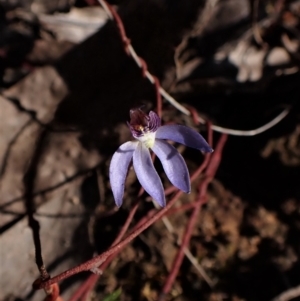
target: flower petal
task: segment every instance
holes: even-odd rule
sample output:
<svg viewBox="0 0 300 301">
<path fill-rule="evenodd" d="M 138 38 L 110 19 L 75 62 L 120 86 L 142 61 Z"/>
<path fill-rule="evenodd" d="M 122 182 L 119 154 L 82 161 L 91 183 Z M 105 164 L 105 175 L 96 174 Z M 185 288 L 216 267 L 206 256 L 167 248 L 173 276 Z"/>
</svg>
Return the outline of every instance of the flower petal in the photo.
<svg viewBox="0 0 300 301">
<path fill-rule="evenodd" d="M 121 145 L 117 151 L 113 155 L 110 165 L 110 169 L 109 171 L 111 188 L 113 193 L 116 204 L 119 208 L 122 205 L 123 199 L 125 182 L 128 170 L 128 168 L 132 158 L 134 150 L 136 149 L 138 142 L 133 142 L 129 141 Z"/>
<path fill-rule="evenodd" d="M 131 117 L 130 123 L 127 124 L 129 125 L 132 135 L 136 138 L 140 138 L 138 137 L 144 136 L 145 133 L 154 133 L 159 128 L 161 124 L 161 120 L 159 116 L 154 112 L 150 111 L 149 115 L 145 114 L 141 109 L 133 109 L 131 110 L 130 111 L 130 119 Z"/>
<path fill-rule="evenodd" d="M 155 112 L 151 111 L 149 113 L 149 131 L 154 132 L 161 126 L 161 120 L 160 118 Z"/>
<path fill-rule="evenodd" d="M 168 139 L 186 145 L 186 146 L 198 149 L 203 152 L 213 152 L 213 150 L 199 133 L 193 129 L 182 125 L 167 125 L 159 127 L 156 133 L 156 138 L 161 139 Z"/>
<path fill-rule="evenodd" d="M 152 149 L 155 154 L 157 155 L 161 162 L 165 171 L 165 172 L 172 184 L 184 192 L 189 193 L 191 188 L 190 187 L 190 182 L 189 173 L 185 162 L 183 158 L 174 147 L 163 140 L 156 139 L 154 145 Z"/>
<path fill-rule="evenodd" d="M 165 207 L 166 203 L 165 198 L 164 191 L 161 180 L 158 175 L 153 165 L 150 154 L 149 150 L 142 144 L 144 143 L 139 143 L 136 149 L 133 154 L 133 165 L 138 179 L 141 185 L 145 190 L 161 207 Z"/>
</svg>

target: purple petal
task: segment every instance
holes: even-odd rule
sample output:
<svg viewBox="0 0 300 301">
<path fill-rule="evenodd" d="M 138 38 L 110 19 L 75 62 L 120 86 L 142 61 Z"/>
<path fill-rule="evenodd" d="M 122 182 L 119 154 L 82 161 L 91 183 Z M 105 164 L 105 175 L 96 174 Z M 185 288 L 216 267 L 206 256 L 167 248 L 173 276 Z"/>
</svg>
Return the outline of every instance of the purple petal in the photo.
<svg viewBox="0 0 300 301">
<path fill-rule="evenodd" d="M 149 131 L 154 132 L 161 126 L 161 120 L 160 118 L 155 112 L 151 111 L 149 113 Z"/>
<path fill-rule="evenodd" d="M 150 154 L 149 149 L 145 147 L 142 143 L 139 143 L 136 149 L 133 154 L 133 165 L 138 179 L 141 185 L 145 190 L 161 207 L 165 207 L 166 203 L 165 199 L 164 190 L 160 179 L 153 165 Z"/>
<path fill-rule="evenodd" d="M 129 125 L 132 135 L 136 138 L 143 136 L 146 132 L 156 132 L 156 130 L 160 127 L 161 123 L 161 121 L 159 117 L 155 112 L 151 111 L 150 111 L 149 115 L 145 114 L 141 109 L 133 109 L 131 110 L 130 111 L 130 118 L 131 118 Z"/>
<path fill-rule="evenodd" d="M 184 192 L 189 193 L 190 191 L 190 182 L 189 173 L 185 162 L 183 158 L 174 147 L 163 140 L 156 139 L 153 147 L 152 148 L 153 152 L 157 155 L 161 162 L 165 171 L 165 172 L 172 184 Z"/>
<path fill-rule="evenodd" d="M 156 133 L 156 138 L 161 139 L 165 139 L 172 140 L 187 146 L 190 147 L 198 149 L 203 152 L 213 152 L 213 150 L 199 133 L 193 129 L 182 125 L 167 125 L 159 127 Z"/>
<path fill-rule="evenodd" d="M 132 158 L 134 150 L 136 149 L 138 142 L 130 142 L 125 143 L 120 146 L 118 150 L 114 154 L 110 164 L 110 168 L 109 172 L 111 188 L 113 193 L 116 204 L 119 208 L 122 205 L 123 199 L 125 182 L 128 170 L 128 168 Z"/>
</svg>

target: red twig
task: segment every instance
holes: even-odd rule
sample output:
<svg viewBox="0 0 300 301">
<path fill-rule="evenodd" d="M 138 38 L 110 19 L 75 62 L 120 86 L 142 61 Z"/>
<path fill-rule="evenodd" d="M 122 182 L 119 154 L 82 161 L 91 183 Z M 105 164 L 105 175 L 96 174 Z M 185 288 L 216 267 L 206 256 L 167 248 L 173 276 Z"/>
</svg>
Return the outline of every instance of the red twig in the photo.
<svg viewBox="0 0 300 301">
<path fill-rule="evenodd" d="M 87 300 L 88 297 L 91 291 L 94 287 L 96 284 L 98 280 L 100 275 L 98 274 L 93 274 L 89 276 L 88 281 L 88 285 L 86 291 L 82 294 L 81 301 L 83 301 Z"/>
<path fill-rule="evenodd" d="M 48 286 L 52 284 L 84 271 L 88 271 L 94 268 L 99 266 L 106 261 L 108 257 L 117 252 L 122 248 L 129 243 L 141 233 L 155 222 L 161 218 L 174 203 L 175 201 L 172 202 L 170 201 L 165 208 L 164 208 L 151 218 L 141 225 L 139 229 L 132 233 L 123 240 L 106 251 L 99 255 L 91 259 L 86 262 L 68 270 L 50 279 L 43 282 L 38 281 L 34 282 L 33 287 L 36 289 L 40 289 Z M 182 193 L 180 190 L 173 199 L 176 200 Z"/>
<path fill-rule="evenodd" d="M 84 299 L 85 297 L 84 295 L 93 288 L 101 274 L 102 273 L 98 274 L 93 274 L 88 277 L 88 278 L 79 288 L 73 295 L 69 301 L 76 301 L 80 298 Z M 118 236 L 113 243 L 113 245 L 119 242 L 119 241 L 122 237 L 122 234 L 125 234 L 126 229 L 129 225 L 138 207 L 138 202 L 136 205 L 131 211 L 127 219 Z M 147 215 L 138 222 L 132 230 L 131 232 L 132 232 L 139 228 L 145 221 L 151 217 L 157 212 L 154 208 L 153 210 L 149 211 Z M 119 251 L 111 255 L 99 268 L 99 272 L 103 272 L 106 268 L 110 263 L 119 253 L 122 249 L 119 250 Z M 139 193 L 140 196 L 143 192 L 142 188 Z"/>
<path fill-rule="evenodd" d="M 63 280 L 71 276 L 79 273 L 84 271 L 88 271 L 96 267 L 98 267 L 105 262 L 106 266 L 108 259 L 111 255 L 115 255 L 124 247 L 129 243 L 136 237 L 146 229 L 154 223 L 162 218 L 174 204 L 177 200 L 182 194 L 182 191 L 178 191 L 168 203 L 165 208 L 158 211 L 154 209 L 150 211 L 147 215 L 140 220 L 128 236 L 124 239 L 118 243 L 113 246 L 109 249 L 101 254 L 75 267 L 63 272 L 60 274 L 50 279 L 44 281 L 38 280 L 33 283 L 33 287 L 36 289 L 41 289 L 46 287 L 52 284 Z M 204 160 L 202 164 L 191 177 L 191 181 L 194 181 L 204 169 L 207 165 L 209 161 L 209 155 L 206 155 Z M 99 267 L 102 268 L 103 266 Z"/>
<path fill-rule="evenodd" d="M 178 207 L 170 209 L 167 213 L 166 216 L 173 215 L 179 212 L 181 212 L 189 210 L 195 207 L 195 203 L 186 203 L 188 204 L 184 204 Z"/>
<path fill-rule="evenodd" d="M 195 124 L 195 125 L 199 125 L 200 123 L 198 116 L 198 112 L 197 111 L 194 107 L 190 106 L 187 106 L 187 109 L 190 111 L 192 119 Z M 210 128 L 209 126 L 208 128 Z"/>
<path fill-rule="evenodd" d="M 126 221 L 121 230 L 119 234 L 116 238 L 114 242 L 113 241 L 113 246 L 117 244 L 118 244 L 125 234 L 129 227 L 130 223 L 131 223 L 134 216 L 138 208 L 139 204 L 139 202 L 137 202 L 131 210 Z"/>
<path fill-rule="evenodd" d="M 160 118 L 162 115 L 162 100 L 161 95 L 159 90 L 160 86 L 160 85 L 159 81 L 157 77 L 153 77 L 155 82 L 154 87 L 155 85 L 156 95 L 157 109 L 157 113 Z"/>
<path fill-rule="evenodd" d="M 129 54 L 130 56 L 130 52 L 129 48 L 131 45 L 130 39 L 127 37 L 123 22 L 122 21 L 119 15 L 116 11 L 108 2 L 104 0 L 102 1 L 109 10 L 116 24 L 122 41 L 124 45 L 124 49 L 128 56 Z M 159 117 L 161 117 L 162 105 L 162 100 L 160 92 L 160 84 L 158 78 L 152 75 L 153 79 L 154 82 L 152 82 L 155 87 L 156 91 L 157 113 Z M 138 62 L 139 62 L 139 66 L 142 70 L 142 74 L 145 78 L 148 71 L 147 63 L 141 57 L 137 56 Z"/>
<path fill-rule="evenodd" d="M 85 0 L 85 2 L 86 2 L 88 6 L 93 6 L 98 4 L 98 1 L 96 0 Z"/>
<path fill-rule="evenodd" d="M 131 219 L 132 219 L 137 208 L 137 204 L 131 212 L 127 219 L 127 220 L 120 233 L 113 244 L 113 245 L 117 243 L 122 237 L 125 233 L 130 223 Z M 141 219 L 139 223 L 135 226 L 131 232 L 132 233 L 133 233 L 144 223 L 156 213 L 156 210 L 151 210 L 147 215 L 147 216 Z M 123 247 L 120 250 L 110 256 L 99 268 L 99 272 L 102 272 L 118 254 L 122 251 Z M 199 175 L 206 166 L 208 162 L 209 156 L 210 155 L 207 155 L 206 159 L 199 168 L 192 176 L 193 180 L 196 179 L 196 175 Z M 88 287 L 86 291 L 85 290 L 85 294 L 87 294 L 88 290 L 92 289 L 100 275 L 91 275 L 87 281 L 92 282 L 92 285 Z M 175 211 L 173 208 L 173 212 L 174 212 L 183 211 L 186 207 L 187 209 L 195 207 L 197 205 L 194 203 L 190 204 L 187 204 L 175 209 Z M 209 128 L 209 137 L 208 139 L 212 145 L 212 131 L 210 127 Z M 143 189 L 141 189 L 139 193 L 139 197 L 143 192 Z M 169 215 L 172 211 L 170 209 L 170 211 L 166 213 Z M 85 300 L 85 297 L 82 297 L 82 300 Z M 74 301 L 77 299 L 73 299 L 70 301 Z M 175 200 L 177 200 L 176 196 L 175 195 Z M 178 194 L 179 198 L 180 194 Z"/>
<path fill-rule="evenodd" d="M 95 274 L 91 274 L 80 286 L 75 292 L 69 300 L 70 301 L 77 301 L 84 293 L 90 289 L 92 279 L 94 276 L 98 276 Z"/>
<path fill-rule="evenodd" d="M 145 77 L 146 77 L 146 73 L 148 69 L 148 67 L 146 61 L 140 57 L 138 57 L 140 65 L 140 67 L 142 70 L 142 76 Z"/>
<path fill-rule="evenodd" d="M 154 223 L 162 218 L 174 204 L 177 200 L 182 194 L 182 191 L 178 191 L 171 200 L 167 203 L 166 207 L 160 210 L 161 211 L 151 210 L 138 224 L 138 228 L 135 227 L 133 231 L 124 239 L 101 254 L 89 260 L 54 277 L 45 281 L 35 281 L 32 286 L 36 289 L 40 289 L 48 286 L 52 284 L 70 277 L 71 276 L 79 273 L 84 271 L 88 271 L 94 268 L 99 266 L 106 261 L 108 257 L 118 252 L 135 238 L 146 229 Z M 207 163 L 207 155 L 201 167 L 192 175 L 191 179 L 200 174 L 201 171 L 203 170 Z"/>
<path fill-rule="evenodd" d="M 127 37 L 125 29 L 122 21 L 119 15 L 108 2 L 105 1 L 106 6 L 108 7 L 114 19 L 120 34 L 122 41 L 124 45 L 125 50 L 128 55 L 130 54 L 128 49 L 128 45 L 130 45 L 130 39 Z"/>
<path fill-rule="evenodd" d="M 45 292 L 47 295 L 44 300 L 45 301 L 63 301 L 63 299 L 59 296 L 60 290 L 59 291 L 59 286 L 56 282 L 49 287 L 45 289 Z"/>
<path fill-rule="evenodd" d="M 284 0 L 278 0 L 275 2 L 274 9 L 275 7 L 275 12 L 279 15 L 281 14 L 284 8 L 285 4 L 286 1 Z"/>
<path fill-rule="evenodd" d="M 205 173 L 205 179 L 200 183 L 199 188 L 199 193 L 196 202 L 194 210 L 190 218 L 184 234 L 181 246 L 174 260 L 172 268 L 170 272 L 163 288 L 159 300 L 164 300 L 166 294 L 168 294 L 172 287 L 178 273 L 184 257 L 184 251 L 188 245 L 200 211 L 202 206 L 206 201 L 206 193 L 209 182 L 210 183 L 216 172 L 221 160 L 221 154 L 228 135 L 223 134 L 220 139 L 217 146 L 215 151 L 212 156 Z"/>
<path fill-rule="evenodd" d="M 96 284 L 99 277 L 100 277 L 101 273 L 97 274 L 93 274 L 89 276 L 86 280 L 77 290 L 69 300 L 70 301 L 77 301 L 82 295 L 82 300 L 85 300 L 88 292 L 93 289 L 93 288 Z M 139 202 L 137 202 L 131 210 L 122 228 L 118 235 L 112 244 L 113 245 L 117 244 L 123 237 L 128 229 L 131 222 L 138 208 L 139 204 Z M 105 261 L 106 265 L 102 264 L 99 270 L 102 271 L 105 269 L 108 264 L 114 257 L 110 258 L 107 259 L 106 263 Z M 143 191 L 142 189 L 139 193 L 139 195 L 141 195 Z"/>
</svg>

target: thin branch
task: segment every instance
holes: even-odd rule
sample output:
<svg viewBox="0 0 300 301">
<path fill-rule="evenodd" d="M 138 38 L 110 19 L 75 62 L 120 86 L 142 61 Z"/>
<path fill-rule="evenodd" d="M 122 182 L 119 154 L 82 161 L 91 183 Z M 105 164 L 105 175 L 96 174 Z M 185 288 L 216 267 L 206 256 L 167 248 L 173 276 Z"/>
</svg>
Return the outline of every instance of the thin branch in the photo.
<svg viewBox="0 0 300 301">
<path fill-rule="evenodd" d="M 59 281 L 61 281 L 74 275 L 80 273 L 84 271 L 88 271 L 98 267 L 102 264 L 107 262 L 110 256 L 117 253 L 146 229 L 156 222 L 162 218 L 175 203 L 178 199 L 183 193 L 182 191 L 178 191 L 167 204 L 164 208 L 157 212 L 155 209 L 150 211 L 146 216 L 141 219 L 127 237 L 101 254 L 100 254 L 89 260 L 54 277 L 48 280 L 44 281 L 35 281 L 33 284 L 34 289 L 41 289 Z M 191 177 L 191 183 L 200 174 L 207 165 L 209 157 L 206 154 L 205 159 L 200 167 L 195 172 Z"/>
<path fill-rule="evenodd" d="M 300 285 L 297 286 L 292 288 L 291 288 L 285 291 L 273 299 L 271 300 L 274 301 L 288 301 L 300 296 Z"/>
<path fill-rule="evenodd" d="M 115 244 L 106 251 L 82 264 L 66 271 L 48 280 L 42 281 L 36 281 L 34 284 L 34 288 L 39 289 L 47 287 L 52 284 L 84 271 L 87 271 L 97 269 L 100 271 L 104 269 L 119 252 L 135 238 L 154 223 L 162 218 L 174 204 L 181 195 L 182 191 L 178 191 L 168 203 L 166 207 L 157 212 L 156 210 L 151 210 L 146 216 L 141 219 L 127 237 Z M 106 11 L 111 19 L 116 21 L 118 28 L 127 52 L 131 55 L 138 65 L 143 71 L 144 76 L 148 78 L 151 83 L 155 85 L 160 94 L 168 100 L 173 99 L 175 107 L 180 107 L 180 111 L 187 115 L 191 115 L 191 112 L 183 106 L 182 106 L 163 89 L 147 69 L 146 63 L 136 54 L 125 33 L 123 24 L 119 16 L 113 8 L 104 0 L 99 0 L 100 3 Z M 218 164 L 218 156 L 221 157 L 217 147 L 216 151 L 213 155 L 215 159 L 210 161 L 209 162 L 210 155 L 206 156 L 204 161 L 200 168 L 192 175 L 191 180 L 198 176 L 209 163 L 209 165 L 206 171 L 207 178 L 203 183 L 209 182 L 211 176 L 213 176 Z M 258 129 L 254 130 L 258 133 L 263 129 L 265 130 L 277 123 L 283 118 L 285 117 L 288 111 L 287 109 L 271 122 Z M 211 129 L 221 132 L 226 130 L 228 131 L 241 132 L 245 135 L 254 135 L 253 131 L 239 131 L 228 129 L 224 129 L 217 126 L 212 126 Z M 206 123 L 205 120 L 198 116 L 198 120 L 202 123 Z M 226 135 L 223 135 L 221 139 L 225 144 Z M 182 252 L 183 254 L 185 246 L 183 243 Z M 189 241 L 188 235 L 184 240 Z M 196 215 L 196 206 L 193 214 Z M 287 112 L 282 118 L 282 116 L 285 111 Z M 201 189 L 202 193 L 206 189 Z M 209 184 L 201 184 L 204 186 Z M 237 134 L 228 132 L 230 134 Z"/>
<path fill-rule="evenodd" d="M 214 284 L 213 282 L 207 274 L 203 267 L 198 263 L 198 261 L 192 254 L 188 248 L 184 248 L 184 254 L 191 263 L 202 278 L 206 281 L 208 285 L 212 288 Z M 162 221 L 169 232 L 169 233 L 177 236 L 177 234 L 171 222 L 168 218 L 169 217 L 164 216 L 162 219 Z M 176 242 L 177 246 L 180 246 L 180 242 L 177 238 Z M 154 206 L 157 208 L 158 205 L 153 201 Z"/>
<path fill-rule="evenodd" d="M 117 252 L 134 239 L 141 233 L 150 226 L 162 217 L 173 205 L 182 193 L 180 190 L 169 203 L 155 215 L 150 218 L 135 231 L 128 236 L 120 242 L 106 251 L 99 255 L 87 261 L 86 262 L 68 270 L 46 281 L 42 282 L 39 281 L 34 283 L 33 285 L 35 289 L 40 289 L 48 286 L 52 284 L 84 271 L 89 271 L 99 266 L 106 261 L 108 257 Z"/>
<path fill-rule="evenodd" d="M 154 84 L 156 92 L 157 106 L 157 113 L 160 118 L 161 118 L 162 114 L 162 100 L 161 95 L 159 90 L 160 88 L 160 83 L 157 77 L 154 77 L 155 84 L 154 82 Z"/>
<path fill-rule="evenodd" d="M 276 13 L 278 17 L 282 14 L 284 7 L 286 3 L 286 0 L 277 0 L 274 6 L 275 12 Z"/>
<path fill-rule="evenodd" d="M 184 204 L 175 208 L 170 209 L 166 215 L 167 216 L 176 214 L 176 213 L 185 211 L 193 209 L 195 207 L 195 203 L 188 203 Z"/>
<path fill-rule="evenodd" d="M 57 283 L 53 284 L 49 287 L 50 288 L 45 289 L 46 297 L 45 296 L 44 301 L 63 301 L 63 300 L 60 296 L 60 291 L 59 287 Z"/>
<path fill-rule="evenodd" d="M 95 274 L 91 274 L 80 286 L 73 294 L 69 300 L 70 301 L 77 301 L 85 292 L 89 290 L 91 286 L 91 282 L 93 283 L 97 275 Z"/>
<path fill-rule="evenodd" d="M 214 283 L 213 282 L 198 262 L 196 258 L 195 258 L 187 247 L 183 247 L 183 252 L 184 254 L 195 268 L 200 275 L 207 283 L 210 287 L 213 287 Z M 167 229 L 171 234 L 176 235 L 176 232 L 172 224 L 168 218 L 169 217 L 163 216 L 162 221 Z M 199 122 L 197 118 L 198 115 L 197 110 L 191 107 L 190 110 L 191 115 L 193 118 L 194 123 L 198 126 Z M 210 145 L 213 145 L 213 135 L 210 122 L 208 122 L 208 141 Z M 206 159 L 199 168 L 200 172 L 197 173 L 198 176 L 203 169 L 207 166 L 210 155 L 208 155 L 210 154 L 206 155 Z M 189 204 L 188 208 L 195 208 L 197 204 L 193 203 Z M 158 207 L 158 206 L 155 201 L 151 200 L 156 208 Z M 179 247 L 180 247 L 180 242 L 177 238 L 176 242 Z M 182 206 L 180 209 L 184 209 L 185 210 L 186 208 Z M 196 178 L 194 174 L 194 179 Z M 171 188 L 175 188 L 174 186 Z M 166 189 L 165 194 L 167 191 Z"/>
<path fill-rule="evenodd" d="M 115 21 L 118 28 L 122 40 L 125 46 L 125 51 L 131 56 L 138 66 L 140 68 L 143 70 L 143 74 L 153 85 L 157 85 L 155 78 L 146 68 L 145 62 L 139 57 L 131 44 L 129 39 L 126 35 L 126 32 L 124 26 L 120 17 L 113 7 L 104 0 L 98 0 L 98 1 L 108 15 L 110 20 Z M 230 135 L 239 136 L 254 136 L 259 134 L 269 129 L 274 126 L 282 120 L 289 112 L 291 108 L 287 108 L 275 118 L 271 121 L 264 125 L 256 129 L 247 131 L 231 129 L 215 125 L 211 125 L 214 131 Z M 190 116 L 191 114 L 189 110 L 179 103 L 169 94 L 160 86 L 159 89 L 160 94 L 171 104 L 177 109 L 184 114 Z M 199 123 L 206 124 L 206 121 L 202 117 L 198 116 Z"/>
<path fill-rule="evenodd" d="M 209 182 L 210 183 L 214 176 L 221 161 L 221 157 L 222 151 L 227 139 L 227 135 L 223 134 L 220 139 L 214 153 L 208 156 L 210 160 L 205 173 L 205 177 L 204 181 L 200 183 L 199 188 L 199 192 L 195 207 L 193 212 L 190 218 L 182 241 L 181 246 L 173 262 L 173 265 L 170 273 L 168 276 L 159 298 L 159 301 L 164 300 L 166 296 L 170 291 L 177 276 L 184 257 L 184 251 L 188 245 L 199 214 L 202 206 L 206 201 L 206 193 Z"/>
<path fill-rule="evenodd" d="M 110 248 L 106 251 L 83 263 L 75 267 L 65 271 L 58 275 L 45 281 L 41 281 L 40 279 L 36 280 L 33 284 L 33 289 L 41 289 L 49 286 L 54 283 L 61 281 L 81 272 L 92 270 L 99 267 L 101 268 L 97 270 L 103 270 L 103 266 L 107 266 L 111 261 L 121 250 L 141 233 L 157 221 L 161 219 L 169 210 L 183 193 L 182 191 L 178 191 L 170 200 L 164 208 L 159 211 L 155 209 L 149 211 L 135 226 L 126 238 L 121 241 Z M 207 154 L 203 162 L 199 168 L 192 174 L 191 179 L 191 183 L 198 177 L 208 164 L 210 154 Z"/>
<path fill-rule="evenodd" d="M 69 300 L 70 301 L 76 301 L 80 298 L 84 300 L 85 300 L 89 291 L 93 289 L 102 273 L 102 272 L 115 257 L 116 256 L 111 256 L 110 260 L 107 260 L 105 265 L 100 266 L 99 269 L 97 266 L 97 274 L 93 274 L 88 277 L 85 281 L 75 292 Z M 120 241 L 123 237 L 128 229 L 130 224 L 131 223 L 139 205 L 139 201 L 138 200 L 132 209 L 131 209 L 129 214 L 117 237 L 115 239 L 112 245 L 114 245 L 120 242 Z M 143 194 L 140 190 L 139 195 Z M 118 254 L 113 254 L 116 255 Z"/>
<path fill-rule="evenodd" d="M 23 124 L 19 130 L 8 144 L 4 154 L 3 156 L 2 163 L 0 166 L 0 179 L 3 177 L 4 173 L 5 173 L 9 158 L 12 147 L 14 146 L 18 139 L 27 127 L 27 126 L 31 124 L 32 120 L 30 118 L 28 121 Z M 0 182 L 0 186 L 1 188 L 1 184 Z"/>
<path fill-rule="evenodd" d="M 272 120 L 266 124 L 256 129 L 247 131 L 237 130 L 225 128 L 214 125 L 212 125 L 213 130 L 218 132 L 236 136 L 254 136 L 264 132 L 273 127 L 286 117 L 290 111 L 290 107 L 284 109 L 279 115 Z"/>
<path fill-rule="evenodd" d="M 206 282 L 209 286 L 212 289 L 215 284 L 215 283 L 208 275 L 205 270 L 198 261 L 192 254 L 188 248 L 184 248 L 184 253 L 185 255 L 189 260 L 197 271 Z"/>
<path fill-rule="evenodd" d="M 261 35 L 260 30 L 258 23 L 259 7 L 259 0 L 254 0 L 253 5 L 252 12 L 253 10 L 252 17 L 252 26 L 253 36 L 256 42 L 263 47 L 265 47 L 266 49 L 267 45 L 264 42 Z"/>
</svg>

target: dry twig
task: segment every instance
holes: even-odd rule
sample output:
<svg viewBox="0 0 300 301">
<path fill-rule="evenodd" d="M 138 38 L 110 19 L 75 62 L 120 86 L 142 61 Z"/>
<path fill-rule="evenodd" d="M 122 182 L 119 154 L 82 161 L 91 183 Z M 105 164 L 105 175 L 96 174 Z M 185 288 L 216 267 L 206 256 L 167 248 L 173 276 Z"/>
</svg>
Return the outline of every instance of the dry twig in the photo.
<svg viewBox="0 0 300 301">
<path fill-rule="evenodd" d="M 190 218 L 184 235 L 182 241 L 180 248 L 173 262 L 172 270 L 171 270 L 163 288 L 159 300 L 161 301 L 165 299 L 165 297 L 170 291 L 177 276 L 184 257 L 184 251 L 187 247 L 189 243 L 197 218 L 200 212 L 202 206 L 206 201 L 206 191 L 209 184 L 213 178 L 216 172 L 221 160 L 221 154 L 224 146 L 228 136 L 224 133 L 221 137 L 213 154 L 207 154 L 206 158 L 209 162 L 206 169 L 205 175 L 205 179 L 200 183 L 199 188 L 199 192 L 194 209 Z M 211 143 L 211 137 L 208 142 Z"/>
<path fill-rule="evenodd" d="M 271 300 L 274 301 L 288 301 L 300 296 L 300 285 L 297 286 L 292 288 L 291 288 L 285 291 L 273 299 Z"/>
<path fill-rule="evenodd" d="M 157 79 L 147 70 L 147 66 L 143 59 L 139 57 L 131 44 L 129 39 L 126 35 L 125 29 L 120 17 L 111 5 L 104 0 L 98 0 L 101 5 L 111 20 L 116 22 L 122 40 L 124 44 L 125 50 L 133 59 L 137 63 L 138 67 L 142 69 L 144 75 L 153 85 L 157 86 Z M 290 108 L 286 108 L 285 110 L 281 112 L 278 116 L 266 124 L 256 129 L 247 131 L 231 129 L 215 125 L 211 125 L 214 131 L 230 135 L 241 136 L 254 136 L 266 131 L 274 126 L 278 123 L 285 117 L 286 117 L 290 110 Z M 184 114 L 190 116 L 191 114 L 189 110 L 179 103 L 159 85 L 159 94 L 163 97 L 171 104 L 177 109 Z M 202 117 L 198 116 L 199 123 L 206 124 L 206 121 Z"/>
</svg>

